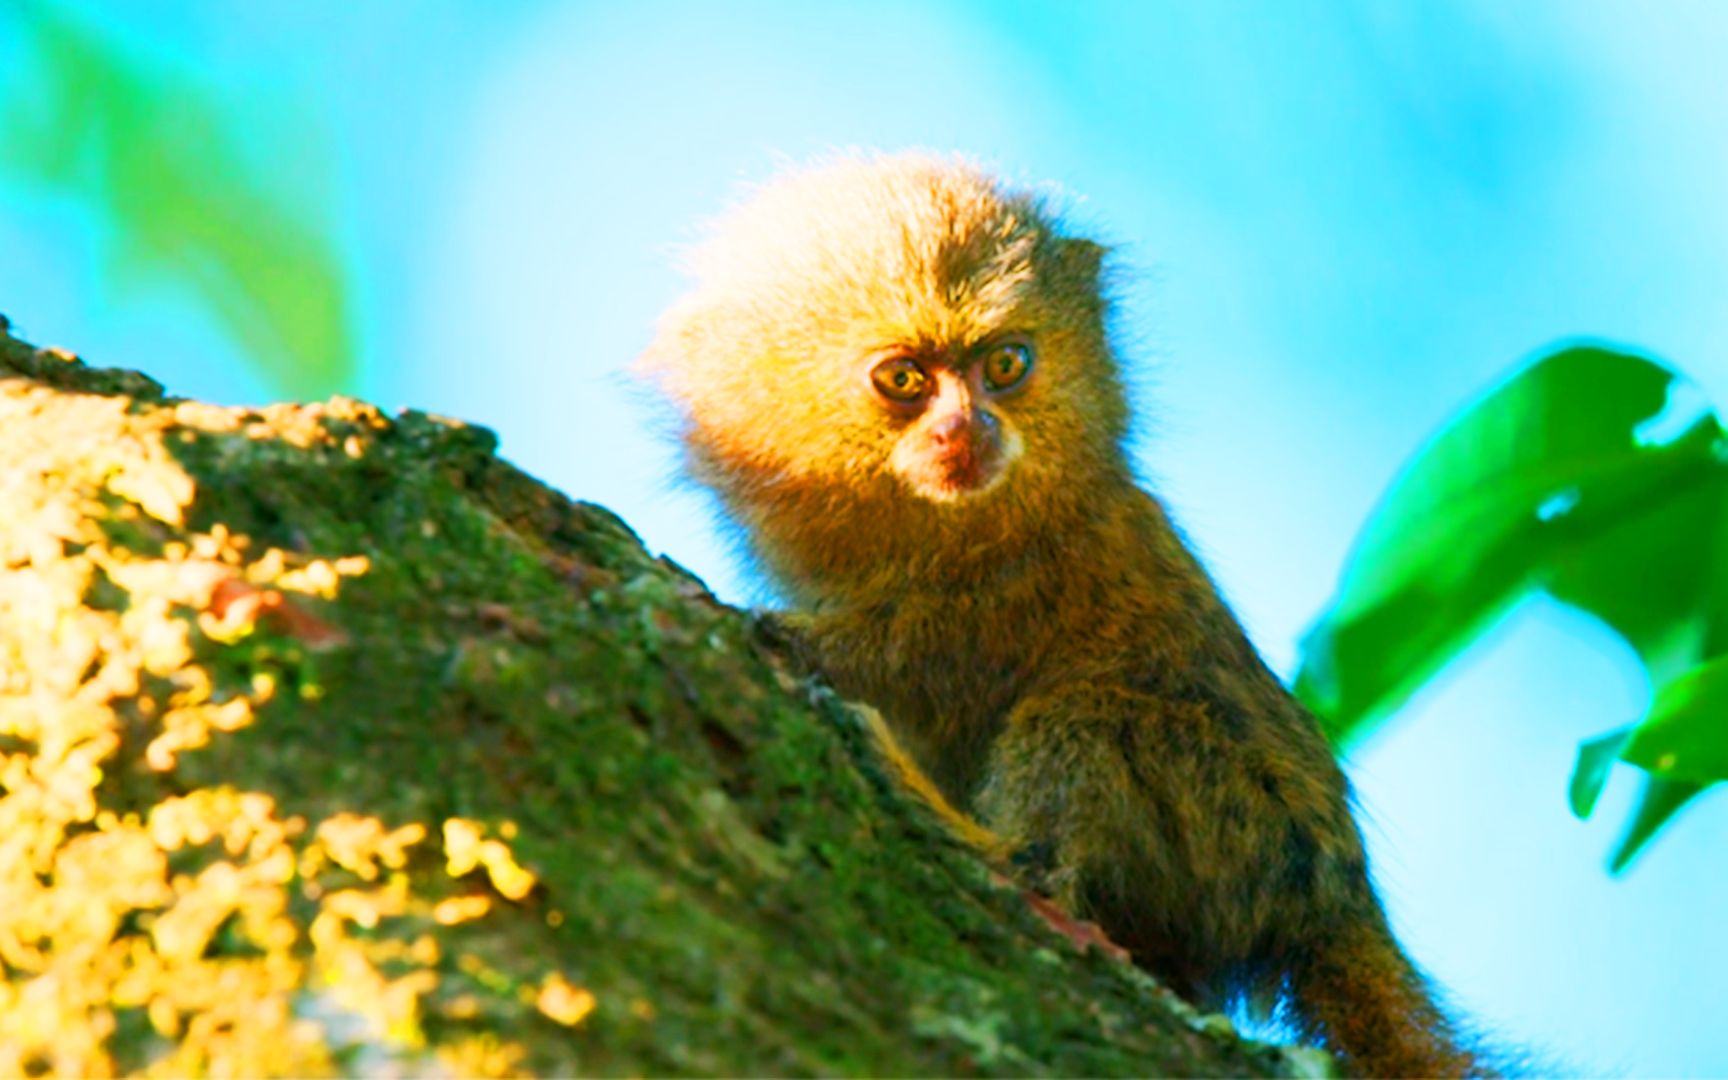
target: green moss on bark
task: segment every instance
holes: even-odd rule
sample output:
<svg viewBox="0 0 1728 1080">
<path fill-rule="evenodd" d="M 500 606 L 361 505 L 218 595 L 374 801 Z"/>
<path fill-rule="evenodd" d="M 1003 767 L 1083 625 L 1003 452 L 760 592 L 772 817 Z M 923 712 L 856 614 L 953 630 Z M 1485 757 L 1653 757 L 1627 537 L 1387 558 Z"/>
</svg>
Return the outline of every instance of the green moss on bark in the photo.
<svg viewBox="0 0 1728 1080">
<path fill-rule="evenodd" d="M 0 1073 L 409 1073 L 1278 1075 L 1323 1067 L 1321 1057 L 1239 1042 L 1221 1021 L 1196 1018 L 1135 969 L 1100 953 L 1080 954 L 888 782 L 856 711 L 792 672 L 747 615 L 719 604 L 687 573 L 647 554 L 627 527 L 604 509 L 567 500 L 496 458 L 490 432 L 417 413 L 390 419 L 357 401 L 243 410 L 173 400 L 137 373 L 101 371 L 0 335 L 0 971 Z"/>
</svg>

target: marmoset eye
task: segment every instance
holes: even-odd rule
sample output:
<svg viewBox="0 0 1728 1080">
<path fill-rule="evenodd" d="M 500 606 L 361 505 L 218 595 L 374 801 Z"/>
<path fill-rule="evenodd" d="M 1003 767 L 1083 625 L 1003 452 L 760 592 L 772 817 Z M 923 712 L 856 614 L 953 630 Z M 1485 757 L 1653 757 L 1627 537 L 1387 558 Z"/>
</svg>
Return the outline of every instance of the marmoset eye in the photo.
<svg viewBox="0 0 1728 1080">
<path fill-rule="evenodd" d="M 983 378 L 986 387 L 993 392 L 1006 391 L 1022 383 L 1032 369 L 1033 355 L 1030 344 L 1017 340 L 998 343 L 989 347 L 983 359 Z"/>
<path fill-rule="evenodd" d="M 917 362 L 908 357 L 901 356 L 886 360 L 876 365 L 871 372 L 871 379 L 877 391 L 885 397 L 893 401 L 903 403 L 915 401 L 925 395 L 930 386 L 930 378 Z"/>
</svg>

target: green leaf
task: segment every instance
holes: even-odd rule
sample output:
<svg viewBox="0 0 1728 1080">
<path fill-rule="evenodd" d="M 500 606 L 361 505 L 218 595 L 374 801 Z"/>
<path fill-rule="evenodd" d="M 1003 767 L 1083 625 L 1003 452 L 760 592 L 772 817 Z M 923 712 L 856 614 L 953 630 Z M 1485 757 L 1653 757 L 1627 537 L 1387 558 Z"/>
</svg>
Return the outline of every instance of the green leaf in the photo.
<svg viewBox="0 0 1728 1080">
<path fill-rule="evenodd" d="M 1702 785 L 1650 776 L 1646 780 L 1628 829 L 1617 844 L 1609 858 L 1609 871 L 1617 874 L 1624 870 L 1656 834 L 1682 807 L 1703 790 Z"/>
<path fill-rule="evenodd" d="M 1651 360 L 1599 346 L 1563 348 L 1512 377 L 1440 432 L 1401 473 L 1363 530 L 1332 606 L 1306 635 L 1296 689 L 1336 741 L 1349 742 L 1394 708 L 1531 589 L 1548 584 L 1564 599 L 1586 600 L 1652 656 L 1671 648 L 1678 631 L 1637 599 L 1638 581 L 1622 564 L 1604 576 L 1603 558 L 1652 539 L 1626 523 L 1682 513 L 1719 523 L 1725 472 L 1717 455 L 1721 430 L 1709 411 L 1684 411 L 1690 385 Z M 1713 527 L 1670 538 L 1664 596 L 1686 596 L 1718 546 Z"/>
<path fill-rule="evenodd" d="M 1703 784 L 1728 779 L 1728 657 L 1720 657 L 1662 685 L 1646 717 L 1632 730 L 1620 757 L 1661 778 Z"/>
<path fill-rule="evenodd" d="M 1610 857 L 1610 869 L 1622 871 L 1673 814 L 1712 783 L 1728 778 L 1728 656 L 1704 664 L 1662 686 L 1645 718 L 1637 726 L 1621 729 L 1581 745 L 1570 788 L 1571 809 L 1580 817 L 1589 817 L 1615 760 L 1625 760 L 1645 769 L 1649 776 L 1629 828 Z"/>
<path fill-rule="evenodd" d="M 1646 487 L 1627 490 L 1600 514 L 1565 524 L 1556 534 L 1556 545 L 1538 576 L 1540 584 L 1558 600 L 1601 619 L 1633 648 L 1658 687 L 1692 669 L 1703 659 L 1728 650 L 1728 593 L 1724 590 L 1728 535 L 1728 472 L 1716 457 L 1719 435 L 1712 419 L 1654 457 Z"/>
<path fill-rule="evenodd" d="M 1518 373 L 1447 426 L 1407 465 L 1364 529 L 1333 604 L 1307 636 L 1295 688 L 1339 742 L 1361 737 L 1519 599 L 1538 589 L 1601 620 L 1622 637 L 1641 659 L 1658 694 L 1643 721 L 1582 744 L 1569 786 L 1569 803 L 1580 818 L 1592 813 L 1616 759 L 1630 761 L 1649 773 L 1637 810 L 1610 860 L 1616 872 L 1627 865 L 1674 813 L 1707 785 L 1728 776 L 1728 667 L 1728 579 L 1728 459 L 1721 425 L 1695 386 L 1651 360 L 1594 345 L 1563 349 Z"/>
<path fill-rule="evenodd" d="M 1581 744 L 1569 787 L 1569 803 L 1575 815 L 1582 819 L 1589 817 L 1605 786 L 1613 764 L 1617 761 L 1630 733 L 1631 728 L 1623 728 Z"/>
<path fill-rule="evenodd" d="M 354 376 L 354 347 L 345 271 L 319 216 L 322 185 L 308 178 L 309 162 L 298 141 L 258 110 L 220 101 L 212 88 L 181 72 L 128 52 L 44 4 L 29 4 L 9 20 L 24 31 L 22 62 L 7 75 L 9 89 L 0 99 L 0 169 L 22 182 L 81 202 L 109 227 L 109 276 L 122 290 L 169 280 L 191 289 L 270 379 L 291 396 L 322 396 L 345 386 Z"/>
</svg>

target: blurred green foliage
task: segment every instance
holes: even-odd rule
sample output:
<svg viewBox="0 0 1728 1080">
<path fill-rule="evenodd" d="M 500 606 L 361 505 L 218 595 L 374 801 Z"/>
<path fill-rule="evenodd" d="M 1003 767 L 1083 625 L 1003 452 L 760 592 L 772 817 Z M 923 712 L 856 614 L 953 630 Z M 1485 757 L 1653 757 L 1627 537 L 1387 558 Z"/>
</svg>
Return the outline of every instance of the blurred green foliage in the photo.
<svg viewBox="0 0 1728 1080">
<path fill-rule="evenodd" d="M 1348 744 L 1373 728 L 1520 599 L 1538 590 L 1603 621 L 1634 649 L 1649 676 L 1654 699 L 1642 719 L 1583 744 L 1571 782 L 1570 803 L 1579 816 L 1589 815 L 1615 761 L 1627 761 L 1646 772 L 1640 801 L 1609 862 L 1618 872 L 1680 807 L 1710 784 L 1728 778 L 1728 440 L 1696 385 L 1651 359 L 1588 343 L 1561 348 L 1520 371 L 1444 427 L 1404 468 L 1364 527 L 1332 603 L 1305 638 L 1296 689 L 1337 743 Z"/>
<path fill-rule="evenodd" d="M 347 275 L 323 216 L 327 199 L 303 124 L 285 124 L 255 103 L 225 95 L 159 57 L 142 55 L 44 3 L 25 3 L 0 13 L 0 29 L 17 36 L 12 68 L 0 77 L 0 179 L 74 200 L 94 216 L 107 232 L 103 265 L 108 279 L 120 291 L 170 282 L 189 288 L 279 391 L 294 397 L 324 396 L 349 384 L 355 372 L 355 347 Z"/>
</svg>

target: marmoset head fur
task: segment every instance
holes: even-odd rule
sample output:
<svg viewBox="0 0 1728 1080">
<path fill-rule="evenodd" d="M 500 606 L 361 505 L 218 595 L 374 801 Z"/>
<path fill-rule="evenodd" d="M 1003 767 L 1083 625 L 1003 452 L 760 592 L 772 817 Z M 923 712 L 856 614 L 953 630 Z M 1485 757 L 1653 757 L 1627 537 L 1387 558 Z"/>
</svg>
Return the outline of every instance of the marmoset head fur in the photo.
<svg viewBox="0 0 1728 1080">
<path fill-rule="evenodd" d="M 954 512 L 1033 513 L 1103 471 L 1119 472 L 1129 411 L 1106 339 L 1106 308 L 1099 282 L 1102 246 L 1067 234 L 1042 198 L 1006 187 L 964 162 L 922 154 L 845 158 L 771 182 L 724 219 L 686 259 L 695 287 L 665 315 L 640 367 L 656 377 L 685 414 L 691 469 L 754 527 L 782 500 L 799 495 L 822 500 L 838 515 L 888 522 L 907 500 Z"/>
</svg>

